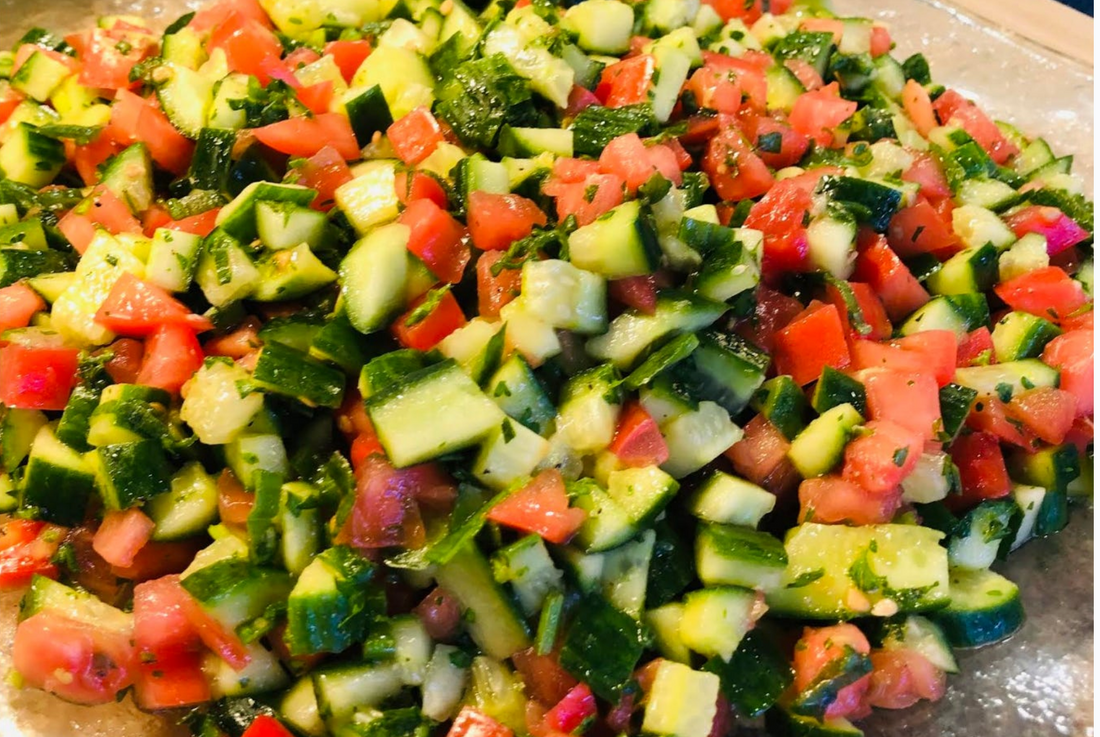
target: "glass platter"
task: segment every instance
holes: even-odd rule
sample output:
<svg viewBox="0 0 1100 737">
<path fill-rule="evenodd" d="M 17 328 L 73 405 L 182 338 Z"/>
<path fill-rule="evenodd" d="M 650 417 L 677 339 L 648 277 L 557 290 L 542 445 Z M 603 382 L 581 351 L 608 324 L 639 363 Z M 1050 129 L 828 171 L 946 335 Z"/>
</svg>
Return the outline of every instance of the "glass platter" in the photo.
<svg viewBox="0 0 1100 737">
<path fill-rule="evenodd" d="M 922 704 L 903 712 L 879 712 L 861 724 L 869 737 L 1090 737 L 1094 734 L 1093 621 L 1093 509 L 1076 506 L 1069 528 L 1053 538 L 1030 543 L 1000 569 L 1021 587 L 1028 617 L 1025 627 L 1007 643 L 960 655 L 961 674 L 950 678 L 948 694 L 939 704 Z M 1079 62 L 959 12 L 950 3 L 927 0 L 833 0 L 838 12 L 871 16 L 890 24 L 899 58 L 918 51 L 929 57 L 935 79 L 979 100 L 994 117 L 1010 121 L 1029 134 L 1045 136 L 1059 154 L 1075 153 L 1075 171 L 1085 177 L 1092 194 L 1094 109 L 1092 70 Z M 181 730 L 137 711 L 130 702 L 93 708 L 70 705 L 41 692 L 15 689 L 0 677 L 0 735 L 7 737 L 170 737 Z M 37 25 L 68 32 L 86 25 L 98 14 L 129 12 L 170 22 L 196 0 L 0 0 L 0 46 L 9 46 L 25 29 Z M 7 673 L 18 596 L 0 595 L 0 674 Z"/>
</svg>

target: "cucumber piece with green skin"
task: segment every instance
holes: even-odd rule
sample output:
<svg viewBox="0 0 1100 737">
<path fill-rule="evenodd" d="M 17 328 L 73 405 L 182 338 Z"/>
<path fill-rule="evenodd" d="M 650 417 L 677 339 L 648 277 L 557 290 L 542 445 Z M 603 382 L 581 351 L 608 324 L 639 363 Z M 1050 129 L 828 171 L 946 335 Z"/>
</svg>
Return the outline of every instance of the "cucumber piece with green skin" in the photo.
<svg viewBox="0 0 1100 737">
<path fill-rule="evenodd" d="M 834 48 L 833 37 L 831 33 L 795 31 L 781 38 L 770 50 L 777 62 L 781 63 L 790 59 L 799 59 L 809 64 L 821 75 L 825 75 Z"/>
<path fill-rule="evenodd" d="M 107 510 L 123 510 L 163 493 L 170 492 L 172 471 L 159 442 L 143 439 L 138 441 L 102 446 L 86 454 L 86 463 L 94 471 L 96 487 Z"/>
<path fill-rule="evenodd" d="M 979 397 L 986 396 L 999 397 L 1010 396 L 1038 387 L 1058 387 L 1060 376 L 1059 369 L 1051 367 L 1037 359 L 1023 359 L 987 366 L 977 366 L 960 368 L 956 370 L 955 383 L 975 390 Z"/>
<path fill-rule="evenodd" d="M 961 339 L 965 334 L 979 327 L 988 325 L 990 321 L 989 308 L 984 294 L 978 293 L 937 296 L 918 309 L 899 327 L 900 335 L 910 335 L 929 330 L 951 330 Z"/>
<path fill-rule="evenodd" d="M 927 617 L 919 615 L 908 615 L 903 620 L 887 624 L 881 647 L 886 650 L 906 649 L 915 651 L 927 658 L 934 666 L 947 673 L 958 673 L 959 669 L 952 649 L 940 627 Z"/>
<path fill-rule="evenodd" d="M 490 322 L 482 318 L 475 318 L 466 325 L 450 334 L 437 345 L 437 349 L 446 357 L 455 359 L 478 385 L 483 385 L 490 375 L 498 369 L 504 352 L 506 332 L 503 325 L 497 322 Z"/>
<path fill-rule="evenodd" d="M 1014 451 L 1008 454 L 1008 466 L 1010 473 L 1014 479 L 1023 483 L 1035 485 L 1054 491 L 1066 491 L 1070 485 L 1081 474 L 1081 460 L 1076 446 L 1067 443 L 1057 446 L 1050 446 L 1031 453 L 1024 451 Z"/>
<path fill-rule="evenodd" d="M 48 425 L 42 427 L 35 436 L 24 473 L 20 497 L 20 509 L 34 509 L 38 518 L 62 525 L 75 525 L 83 518 L 85 504 L 95 487 L 95 475 L 82 455 L 60 442 Z"/>
<path fill-rule="evenodd" d="M 251 252 L 238 240 L 221 229 L 217 229 L 204 239 L 202 250 L 195 268 L 194 280 L 210 303 L 216 307 L 222 307 L 250 296 L 256 289 L 261 279 L 261 275 L 254 262 Z"/>
<path fill-rule="evenodd" d="M 495 580 L 500 584 L 510 583 L 525 614 L 529 617 L 541 611 L 544 601 L 551 592 L 563 590 L 562 573 L 555 565 L 541 537 L 537 535 L 529 535 L 496 551 L 492 558 L 492 567 Z"/>
<path fill-rule="evenodd" d="M 30 452 L 37 435 L 48 422 L 46 415 L 41 411 L 6 407 L 0 403 L 0 468 L 10 471 L 16 470 Z M 98 393 L 94 399 L 98 402 Z"/>
<path fill-rule="evenodd" d="M 503 590 L 493 577 L 492 568 L 478 549 L 470 542 L 438 569 L 436 576 L 438 583 L 457 598 L 464 611 L 470 612 L 467 618 L 467 630 L 474 641 L 487 654 L 494 658 L 504 659 L 529 646 L 530 638 L 526 625 Z"/>
<path fill-rule="evenodd" d="M 265 247 L 274 250 L 292 249 L 302 244 L 315 248 L 322 243 L 327 221 L 324 213 L 290 202 L 258 201 L 255 207 L 258 236 Z"/>
<path fill-rule="evenodd" d="M 692 353 L 689 359 L 677 365 L 675 372 L 698 398 L 715 402 L 722 407 L 732 416 L 741 412 L 750 402 L 763 381 L 771 358 L 752 343 L 737 335 L 711 329 L 697 333 L 700 344 Z"/>
<path fill-rule="evenodd" d="M 795 74 L 785 66 L 778 64 L 768 68 L 765 73 L 767 85 L 767 109 L 772 110 L 779 110 L 789 113 L 793 108 L 796 100 L 807 90 Z"/>
<path fill-rule="evenodd" d="M 371 333 L 387 325 L 389 320 L 405 306 L 405 280 L 408 269 L 407 246 L 410 230 L 404 224 L 392 224 L 377 229 L 354 245 L 340 266 L 341 291 L 349 321 L 356 329 L 365 334 Z"/>
<path fill-rule="evenodd" d="M 636 390 L 650 383 L 660 374 L 678 363 L 687 359 L 700 344 L 699 338 L 693 334 L 678 335 L 653 352 L 633 371 L 624 379 L 623 384 L 628 390 Z"/>
<path fill-rule="evenodd" d="M 67 267 L 66 260 L 62 254 L 51 250 L 29 250 L 14 248 L 0 248 L 0 288 L 12 285 L 21 280 L 64 271 Z"/>
<path fill-rule="evenodd" d="M 745 480 L 721 471 L 715 471 L 697 490 L 688 502 L 688 508 L 696 517 L 709 522 L 753 528 L 757 527 L 762 517 L 774 509 L 776 502 L 775 495 Z"/>
<path fill-rule="evenodd" d="M 776 706 L 765 714 L 765 724 L 769 734 L 773 734 L 777 737 L 862 737 L 864 733 L 846 719 L 829 719 L 823 721 L 813 717 L 800 715 L 791 712 L 786 706 Z"/>
<path fill-rule="evenodd" d="M 601 487 L 594 480 L 586 480 L 567 486 L 574 506 L 588 512 L 588 517 L 578 531 L 575 540 L 582 549 L 589 553 L 606 551 L 619 546 L 635 536 L 638 530 L 631 522 L 628 513 Z"/>
<path fill-rule="evenodd" d="M 25 220 L 0 227 L 0 244 L 9 245 L 33 251 L 43 251 L 48 249 L 49 245 L 41 218 L 32 217 Z"/>
<path fill-rule="evenodd" d="M 407 376 L 402 384 L 371 396 L 367 401 L 367 409 L 380 441 L 394 465 L 401 468 L 476 444 L 503 421 L 505 415 L 451 359 Z"/>
<path fill-rule="evenodd" d="M 642 626 L 627 614 L 616 609 L 600 596 L 589 594 L 583 598 L 574 619 L 567 629 L 561 650 L 560 661 L 566 671 L 589 685 L 598 697 L 614 701 L 629 681 L 632 673 L 643 652 L 645 636 Z"/>
<path fill-rule="evenodd" d="M 998 280 L 998 254 L 996 249 L 989 243 L 980 246 L 967 249 L 956 254 L 942 264 L 940 268 L 925 281 L 925 285 L 933 294 L 944 295 L 956 295 L 988 291 Z"/>
<path fill-rule="evenodd" d="M 789 560 L 782 587 L 766 594 L 770 609 L 778 615 L 819 619 L 848 619 L 870 613 L 874 616 L 934 609 L 944 606 L 954 592 L 948 586 L 947 550 L 939 544 L 944 534 L 938 530 L 910 525 L 870 525 L 856 528 L 806 523 L 789 530 L 784 544 Z"/>
<path fill-rule="evenodd" d="M 741 439 L 743 432 L 731 419 L 728 412 L 719 404 L 708 401 L 701 401 L 697 408 L 669 420 L 659 426 L 669 448 L 669 459 L 660 467 L 673 477 L 679 479 L 697 471 L 720 456 L 724 451 Z"/>
<path fill-rule="evenodd" d="M 851 404 L 842 404 L 828 410 L 809 424 L 791 443 L 787 455 L 803 478 L 812 478 L 824 475 L 834 468 L 841 460 L 844 450 L 855 428 L 863 422 L 864 418 Z"/>
<path fill-rule="evenodd" d="M 1062 333 L 1061 329 L 1048 320 L 1025 312 L 1013 311 L 1001 318 L 993 328 L 992 337 L 994 352 L 998 362 L 1010 362 L 1015 360 L 1040 357 L 1046 344 Z"/>
<path fill-rule="evenodd" d="M 939 395 L 942 423 L 942 439 L 947 440 L 953 440 L 957 436 L 979 395 L 976 389 L 956 383 L 950 383 L 940 388 Z"/>
<path fill-rule="evenodd" d="M 324 323 L 308 316 L 295 315 L 286 317 L 277 317 L 270 320 L 259 330 L 257 337 L 263 342 L 276 342 L 293 349 L 303 352 L 307 351 Z"/>
<path fill-rule="evenodd" d="M 717 709 L 716 705 L 720 686 L 719 677 L 715 674 L 693 670 L 689 666 L 670 661 L 661 661 L 657 668 L 648 697 L 643 719 L 642 727 L 648 734 L 675 735 L 683 737 L 705 737 L 709 734 L 707 725 L 713 723 Z"/>
<path fill-rule="evenodd" d="M 381 87 L 376 84 L 366 88 L 352 87 L 343 95 L 344 107 L 359 145 L 365 147 L 371 144 L 375 133 L 384 133 L 394 121 Z"/>
<path fill-rule="evenodd" d="M 286 571 L 257 566 L 240 557 L 229 557 L 185 572 L 181 577 L 181 584 L 186 591 L 197 600 L 204 611 L 226 628 L 233 630 L 264 615 L 269 606 L 285 602 L 294 584 Z"/>
<path fill-rule="evenodd" d="M 700 579 L 705 586 L 725 585 L 740 586 L 767 591 L 775 589 L 779 585 L 787 564 L 787 556 L 782 542 L 769 534 L 749 528 L 726 525 L 709 524 L 700 528 L 696 540 L 696 566 Z"/>
<path fill-rule="evenodd" d="M 580 334 L 599 334 L 606 331 L 608 321 L 606 305 L 606 282 L 601 276 L 579 268 L 568 262 L 554 259 L 544 260 L 529 260 L 523 265 L 521 295 L 525 307 L 555 328 L 567 329 Z"/>
<path fill-rule="evenodd" d="M 562 390 L 556 422 L 557 430 L 573 450 L 582 454 L 594 453 L 607 447 L 614 438 L 622 402 L 622 391 L 618 388 L 622 378 L 612 364 L 604 364 L 578 374 L 570 379 Z"/>
<path fill-rule="evenodd" d="M 17 511 L 19 506 L 18 491 L 10 475 L 6 471 L 0 470 L 0 513 L 11 513 Z"/>
<path fill-rule="evenodd" d="M 278 657 L 260 642 L 246 643 L 244 650 L 249 659 L 248 664 L 238 671 L 215 653 L 208 652 L 203 655 L 203 671 L 210 683 L 211 696 L 215 699 L 236 698 L 270 693 L 286 688 L 289 678 Z"/>
<path fill-rule="evenodd" d="M 781 695 L 793 681 L 793 671 L 787 658 L 767 634 L 759 629 L 754 629 L 745 634 L 733 655 L 727 660 L 716 657 L 707 661 L 703 668 L 719 676 L 721 692 L 730 703 L 737 707 L 739 712 L 750 717 L 758 716 L 774 705 Z"/>
<path fill-rule="evenodd" d="M 504 156 L 523 157 L 533 157 L 543 153 L 549 153 L 555 156 L 568 158 L 573 156 L 573 131 L 567 129 L 547 128 L 513 127 L 505 124 L 501 130 L 497 146 L 498 151 Z"/>
<path fill-rule="evenodd" d="M 242 393 L 241 389 L 248 386 L 252 378 L 243 368 L 225 360 L 209 359 L 191 380 L 191 387 L 180 411 L 180 418 L 190 426 L 200 441 L 210 445 L 222 445 L 230 442 L 243 433 L 253 419 L 263 408 L 264 402 L 262 393 L 256 392 Z"/>
<path fill-rule="evenodd" d="M 308 348 L 309 355 L 316 359 L 336 365 L 352 377 L 358 375 L 370 357 L 369 347 L 363 335 L 352 326 L 346 312 L 338 310 L 330 319 L 325 320 L 315 334 Z"/>
<path fill-rule="evenodd" d="M 1013 161 L 1013 166 L 1017 173 L 1026 176 L 1037 170 L 1055 159 L 1053 152 L 1048 143 L 1043 138 L 1036 138 L 1027 145 Z"/>
<path fill-rule="evenodd" d="M 312 677 L 307 675 L 299 679 L 285 694 L 279 703 L 278 710 L 288 724 L 308 737 L 324 737 L 327 733 L 326 726 L 320 716 L 316 694 L 314 690 Z"/>
<path fill-rule="evenodd" d="M 626 514 L 628 520 L 636 527 L 640 529 L 648 527 L 675 495 L 679 489 L 679 483 L 666 473 L 655 466 L 638 467 L 612 471 L 609 475 L 607 485 L 607 494 Z"/>
<path fill-rule="evenodd" d="M 146 266 L 146 280 L 171 292 L 186 292 L 190 286 L 195 272 L 203 240 L 200 236 L 159 227 L 154 233 Z"/>
<path fill-rule="evenodd" d="M 802 390 L 789 375 L 781 375 L 765 382 L 753 396 L 750 406 L 765 416 L 790 441 L 804 429 L 807 405 L 806 398 Z"/>
<path fill-rule="evenodd" d="M 1024 613 L 1017 585 L 997 573 L 987 570 L 976 570 L 952 569 L 950 577 L 951 601 L 945 608 L 934 613 L 931 618 L 940 626 L 953 647 L 976 647 L 1000 641 L 1010 636 L 1023 625 Z"/>
<path fill-rule="evenodd" d="M 453 174 L 455 185 L 456 194 L 461 202 L 468 203 L 469 195 L 475 191 L 480 191 L 495 194 L 507 194 L 511 191 L 508 167 L 504 164 L 488 160 L 482 153 L 476 153 L 461 160 L 456 167 Z"/>
<path fill-rule="evenodd" d="M 29 587 L 24 594 L 19 605 L 19 621 L 23 621 L 41 612 L 47 612 L 106 631 L 131 635 L 133 631 L 133 615 L 103 602 L 91 593 L 73 588 L 44 576 L 35 574 L 32 578 Z"/>
<path fill-rule="evenodd" d="M 199 72 L 171 62 L 165 62 L 151 71 L 151 79 L 156 89 L 157 98 L 163 111 L 175 127 L 186 136 L 197 140 L 207 121 L 208 111 L 214 99 L 214 81 Z"/>
<path fill-rule="evenodd" d="M 365 400 L 400 384 L 407 375 L 413 374 L 433 365 L 423 353 L 410 349 L 400 349 L 377 356 L 364 365 L 360 373 L 358 389 Z"/>
<path fill-rule="evenodd" d="M 1012 499 L 1018 508 L 1019 524 L 1012 541 L 1010 549 L 1015 550 L 1036 536 L 1036 525 L 1046 497 L 1049 491 L 1045 488 L 1040 486 L 1032 486 L 1021 484 L 1014 484 L 1011 494 Z"/>
<path fill-rule="evenodd" d="M 249 185 L 218 213 L 216 223 L 220 229 L 242 242 L 249 243 L 258 236 L 256 209 L 258 202 L 281 202 L 294 204 L 304 208 L 309 206 L 317 196 L 316 191 L 297 185 L 268 182 L 256 182 Z"/>
<path fill-rule="evenodd" d="M 481 449 L 471 468 L 471 472 L 478 481 L 489 488 L 496 490 L 506 489 L 529 478 L 546 457 L 550 449 L 550 442 L 511 418 L 504 418 L 500 428 L 491 432 L 482 444 Z"/>
<path fill-rule="evenodd" d="M 841 656 L 830 661 L 794 698 L 790 704 L 790 710 L 794 713 L 818 719 L 824 718 L 827 710 L 836 700 L 841 691 L 872 672 L 873 666 L 869 656 L 856 650 L 850 645 L 844 645 Z"/>
<path fill-rule="evenodd" d="M 299 577 L 287 600 L 287 628 L 286 641 L 292 655 L 310 655 L 320 653 L 341 653 L 363 639 L 372 618 L 383 614 L 384 608 L 380 589 L 373 585 L 374 566 L 351 548 L 336 546 L 324 551 L 309 563 Z"/>
<path fill-rule="evenodd" d="M 346 723 L 358 710 L 379 706 L 402 690 L 403 685 L 399 666 L 394 663 L 337 665 L 314 671 L 311 676 L 319 714 L 330 730 Z"/>
<path fill-rule="evenodd" d="M 859 380 L 829 366 L 825 366 L 819 379 L 815 385 L 810 404 L 817 413 L 822 414 L 840 405 L 848 404 L 854 407 L 861 415 L 866 414 L 866 389 Z"/>
<path fill-rule="evenodd" d="M 304 297 L 337 280 L 337 274 L 318 259 L 314 254 L 309 245 L 303 243 L 298 246 L 272 253 L 258 262 L 259 281 L 251 296 L 258 301 L 285 301 Z"/>
<path fill-rule="evenodd" d="M 1010 500 L 987 500 L 968 512 L 958 523 L 948 540 L 948 553 L 949 565 L 953 568 L 972 570 L 988 569 L 1002 550 L 1006 555 L 1020 524 L 1020 519 L 1016 503 Z"/>
<path fill-rule="evenodd" d="M 152 203 L 155 195 L 153 179 L 153 164 L 146 144 L 138 142 L 132 145 L 117 154 L 109 160 L 101 176 L 101 184 L 129 206 L 132 213 L 141 213 L 148 209 Z"/>
<path fill-rule="evenodd" d="M 681 625 L 683 617 L 684 606 L 680 603 L 669 603 L 658 608 L 647 611 L 645 615 L 645 623 L 653 630 L 656 647 L 663 657 L 679 663 L 690 664 L 691 660 L 691 652 L 684 643 L 681 633 Z"/>
<path fill-rule="evenodd" d="M 149 499 L 144 509 L 155 524 L 151 539 L 158 541 L 180 540 L 202 534 L 218 517 L 218 493 L 215 481 L 196 461 L 184 467 L 172 477 L 170 490 Z"/>
<path fill-rule="evenodd" d="M 600 585 L 603 594 L 614 607 L 636 619 L 640 619 L 647 595 L 648 573 L 653 553 L 656 535 L 652 529 L 647 529 L 636 538 L 612 550 L 599 554 L 602 559 Z"/>
<path fill-rule="evenodd" d="M 57 88 L 73 72 L 67 65 L 49 56 L 41 50 L 36 50 L 23 62 L 11 77 L 10 82 L 11 88 L 39 102 L 46 102 Z"/>
<path fill-rule="evenodd" d="M 302 352 L 276 342 L 269 342 L 260 351 L 253 372 L 252 378 L 256 385 L 270 392 L 294 398 L 311 406 L 336 407 L 342 403 L 346 378 L 342 372 L 315 359 Z"/>
<path fill-rule="evenodd" d="M 569 8 L 562 19 L 562 27 L 576 34 L 578 46 L 589 53 L 609 55 L 619 55 L 627 50 L 634 24 L 634 13 L 630 6 L 617 0 L 587 0 Z"/>
<path fill-rule="evenodd" d="M 729 659 L 736 650 L 741 640 L 754 624 L 754 612 L 758 606 L 756 593 L 750 589 L 731 586 L 717 586 L 690 592 L 684 597 L 684 617 L 681 623 L 681 634 L 686 645 L 693 651 L 708 657 L 718 657 Z"/>
<path fill-rule="evenodd" d="M 579 268 L 602 275 L 609 280 L 648 274 L 655 270 L 659 262 L 660 252 L 655 231 L 647 213 L 643 211 L 641 201 L 634 200 L 618 206 L 607 212 L 594 222 L 577 229 L 569 237 L 570 262 Z"/>
<path fill-rule="evenodd" d="M 53 304 L 64 291 L 74 284 L 76 276 L 74 271 L 41 274 L 27 279 L 27 284 L 49 304 Z"/>
<path fill-rule="evenodd" d="M 1004 211 L 1019 203 L 1023 198 L 1013 187 L 1003 182 L 993 179 L 972 179 L 961 182 L 957 189 L 955 199 L 961 205 L 971 205 L 981 207 L 999 213 Z M 1037 175 L 1046 170 L 1042 169 L 1035 174 Z"/>
</svg>

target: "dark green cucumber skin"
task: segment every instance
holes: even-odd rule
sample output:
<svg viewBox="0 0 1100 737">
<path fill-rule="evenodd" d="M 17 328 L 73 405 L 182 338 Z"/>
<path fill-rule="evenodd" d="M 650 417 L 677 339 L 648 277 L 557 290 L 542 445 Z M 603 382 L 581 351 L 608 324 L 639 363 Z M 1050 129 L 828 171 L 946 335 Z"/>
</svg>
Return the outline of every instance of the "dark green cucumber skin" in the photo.
<svg viewBox="0 0 1100 737">
<path fill-rule="evenodd" d="M 759 716 L 774 705 L 780 696 L 793 683 L 793 669 L 782 652 L 766 633 L 757 628 L 747 633 L 728 662 L 718 657 L 711 658 L 702 668 L 719 676 L 721 692 L 730 703 L 736 707 L 741 714 L 752 717 Z"/>
<path fill-rule="evenodd" d="M 44 460 L 32 458 L 26 469 L 20 496 L 20 508 L 24 510 L 34 510 L 37 518 L 63 526 L 74 526 L 83 519 L 85 507 L 95 488 L 92 474 L 79 474 L 53 465 Z"/>
<path fill-rule="evenodd" d="M 937 611 L 930 616 L 939 625 L 950 644 L 955 648 L 977 647 L 1002 641 L 1013 634 L 1022 627 L 1025 617 L 1023 606 L 1018 598 L 1006 606 L 998 608 L 996 612 L 982 613 L 961 613 L 944 610 Z"/>
<path fill-rule="evenodd" d="M 805 426 L 807 404 L 805 396 L 800 388 L 790 376 L 782 375 L 767 381 L 755 395 L 750 405 L 765 416 L 788 440 L 792 440 Z"/>
<path fill-rule="evenodd" d="M 954 439 L 961 429 L 978 395 L 976 390 L 953 383 L 949 383 L 939 390 L 939 396 L 943 426 L 942 431 L 945 439 Z"/>
<path fill-rule="evenodd" d="M 254 380 L 268 390 L 305 401 L 311 405 L 335 408 L 342 402 L 346 380 L 345 374 L 340 370 L 282 344 L 270 342 L 261 349 L 253 375 Z"/>
<path fill-rule="evenodd" d="M 851 404 L 863 416 L 867 415 L 867 404 L 865 387 L 858 380 L 826 365 L 815 388 L 811 403 L 814 410 L 820 414 L 842 404 Z"/>
<path fill-rule="evenodd" d="M 393 122 L 391 113 L 379 86 L 375 85 L 346 103 L 346 108 L 353 131 L 360 146 L 368 146 L 376 133 L 384 133 Z"/>
<path fill-rule="evenodd" d="M 159 442 L 151 440 L 142 440 L 135 442 L 104 446 L 96 450 L 103 472 L 110 480 L 110 489 L 100 488 L 105 507 L 109 509 L 126 509 L 154 496 L 170 491 L 172 470 Z"/>
</svg>

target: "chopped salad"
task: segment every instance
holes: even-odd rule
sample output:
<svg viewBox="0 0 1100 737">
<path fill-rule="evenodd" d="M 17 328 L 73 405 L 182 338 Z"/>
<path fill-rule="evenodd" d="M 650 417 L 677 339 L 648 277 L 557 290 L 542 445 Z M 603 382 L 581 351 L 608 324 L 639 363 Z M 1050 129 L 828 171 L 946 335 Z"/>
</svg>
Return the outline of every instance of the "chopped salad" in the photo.
<svg viewBox="0 0 1100 737">
<path fill-rule="evenodd" d="M 1075 500 L 1091 498 L 1093 458 L 1093 209 L 1072 161 L 932 79 L 925 57 L 896 58 L 888 27 L 868 19 L 837 17 L 822 2 L 781 0 L 488 0 L 218 0 L 158 31 L 139 17 L 112 16 L 68 37 L 36 27 L 0 57 L 0 518 L 0 587 L 24 589 L 9 679 L 83 705 L 131 696 L 140 708 L 181 720 L 199 737 L 618 736 L 721 737 L 753 724 L 778 737 L 858 736 L 861 716 L 944 697 L 957 650 L 1008 639 L 1025 621 L 1018 586 L 992 569 L 1021 545 L 1064 528 Z"/>
</svg>

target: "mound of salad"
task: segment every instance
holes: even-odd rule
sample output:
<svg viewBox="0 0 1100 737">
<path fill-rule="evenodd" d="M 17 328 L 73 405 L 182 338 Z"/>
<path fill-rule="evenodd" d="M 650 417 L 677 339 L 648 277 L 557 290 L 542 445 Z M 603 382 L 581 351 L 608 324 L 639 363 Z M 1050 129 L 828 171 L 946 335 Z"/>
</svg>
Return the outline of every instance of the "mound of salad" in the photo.
<svg viewBox="0 0 1100 737">
<path fill-rule="evenodd" d="M 198 737 L 544 737 L 626 735 L 717 737 L 760 724 L 774 737 L 862 735 L 853 719 L 943 697 L 960 649 L 1000 642 L 1024 625 L 1019 588 L 990 567 L 1030 540 L 1062 530 L 1075 500 L 1091 498 L 1093 458 L 1093 207 L 1065 157 L 931 79 L 925 57 L 894 58 L 888 28 L 866 19 L 837 17 L 820 3 L 768 0 L 518 0 L 221 0 L 156 31 L 141 18 L 113 16 L 69 37 L 33 28 L 0 62 L 0 585 L 24 590 L 8 679 L 86 705 L 132 696 L 139 707 L 186 723 Z"/>
</svg>

